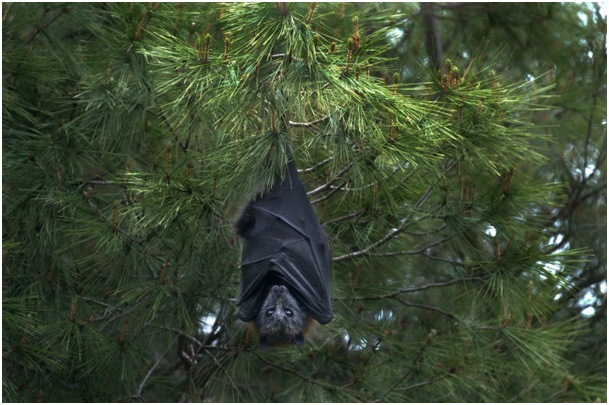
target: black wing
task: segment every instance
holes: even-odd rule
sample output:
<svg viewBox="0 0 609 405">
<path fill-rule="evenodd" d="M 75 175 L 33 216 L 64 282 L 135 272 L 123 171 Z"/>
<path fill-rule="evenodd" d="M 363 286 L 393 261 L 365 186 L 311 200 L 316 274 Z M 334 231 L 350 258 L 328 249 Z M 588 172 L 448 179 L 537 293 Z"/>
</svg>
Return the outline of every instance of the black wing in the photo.
<svg viewBox="0 0 609 405">
<path fill-rule="evenodd" d="M 330 287 L 330 251 L 327 238 L 315 215 L 297 171 L 293 158 L 288 150 L 287 175 L 277 176 L 271 189 L 251 202 L 237 227 L 244 235 L 241 276 L 241 293 L 237 301 L 239 308 L 239 318 L 246 322 L 253 320 L 258 313 L 263 299 L 271 284 L 284 284 L 303 305 L 305 310 L 322 325 L 330 322 L 333 316 Z"/>
</svg>

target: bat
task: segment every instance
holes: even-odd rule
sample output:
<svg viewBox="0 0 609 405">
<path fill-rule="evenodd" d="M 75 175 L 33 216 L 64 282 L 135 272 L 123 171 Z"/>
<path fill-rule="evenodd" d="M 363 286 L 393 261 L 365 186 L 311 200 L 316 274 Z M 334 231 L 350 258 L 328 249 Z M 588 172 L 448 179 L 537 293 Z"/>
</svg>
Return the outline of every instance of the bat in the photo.
<svg viewBox="0 0 609 405">
<path fill-rule="evenodd" d="M 249 202 L 235 224 L 235 231 L 243 240 L 241 275 L 241 291 L 237 300 L 238 316 L 243 322 L 252 322 L 259 337 L 259 347 L 289 343 L 304 344 L 304 337 L 314 320 L 321 324 L 328 324 L 333 318 L 330 286 L 331 252 L 327 237 L 317 219 L 299 176 L 293 157 L 288 149 L 288 164 L 281 175 L 276 175 L 272 188 L 261 192 Z"/>
</svg>

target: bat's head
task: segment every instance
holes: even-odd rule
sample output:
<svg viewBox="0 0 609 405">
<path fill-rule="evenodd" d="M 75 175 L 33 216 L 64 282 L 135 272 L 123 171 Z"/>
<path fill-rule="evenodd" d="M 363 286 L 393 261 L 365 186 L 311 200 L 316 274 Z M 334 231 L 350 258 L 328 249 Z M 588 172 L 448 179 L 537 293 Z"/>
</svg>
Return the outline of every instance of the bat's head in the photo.
<svg viewBox="0 0 609 405">
<path fill-rule="evenodd" d="M 280 285 L 275 285 L 270 288 L 266 297 L 254 322 L 259 336 L 259 347 L 264 347 L 268 345 L 278 345 L 288 343 L 296 343 L 300 345 L 304 344 L 304 336 L 305 330 L 309 323 L 310 317 L 302 308 L 299 302 L 290 292 L 286 286 Z"/>
</svg>

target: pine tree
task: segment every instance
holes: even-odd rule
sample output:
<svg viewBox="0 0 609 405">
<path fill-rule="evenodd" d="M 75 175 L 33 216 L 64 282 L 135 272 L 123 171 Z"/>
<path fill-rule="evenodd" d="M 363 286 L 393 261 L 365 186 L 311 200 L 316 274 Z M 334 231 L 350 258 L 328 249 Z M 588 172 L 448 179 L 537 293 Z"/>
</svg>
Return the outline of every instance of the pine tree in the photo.
<svg viewBox="0 0 609 405">
<path fill-rule="evenodd" d="M 599 296 L 607 272 L 604 208 L 606 203 L 606 103 L 605 18 L 591 5 L 464 6 L 321 3 L 161 4 L 157 3 L 49 4 L 3 4 L 3 398 L 7 401 L 240 401 L 365 402 L 606 401 L 606 321 L 606 302 L 598 299 L 594 317 L 583 316 L 577 304 L 587 292 Z M 235 299 L 239 292 L 240 244 L 231 227 L 239 208 L 286 165 L 285 146 L 291 147 L 312 203 L 333 247 L 332 289 L 335 320 L 309 334 L 306 345 L 259 350 L 245 325 L 236 318 Z M 562 30 L 554 42 L 581 53 L 552 69 L 530 55 L 542 17 L 555 24 L 565 19 L 579 30 L 574 37 Z M 604 89 L 572 96 L 573 79 L 589 90 L 604 82 Z M 492 34 L 486 47 L 459 38 L 478 38 L 485 29 Z M 585 139 L 571 140 L 578 128 L 588 128 Z M 568 14 L 574 10 L 588 16 L 585 24 Z M 494 46 L 499 43 L 514 44 L 511 53 Z M 604 235 L 586 231 L 586 222 Z M 473 15 L 486 14 L 488 25 Z M 568 64 L 579 73 L 569 78 Z M 455 22 L 440 25 L 439 16 Z M 546 62 L 556 51 L 549 46 Z"/>
</svg>

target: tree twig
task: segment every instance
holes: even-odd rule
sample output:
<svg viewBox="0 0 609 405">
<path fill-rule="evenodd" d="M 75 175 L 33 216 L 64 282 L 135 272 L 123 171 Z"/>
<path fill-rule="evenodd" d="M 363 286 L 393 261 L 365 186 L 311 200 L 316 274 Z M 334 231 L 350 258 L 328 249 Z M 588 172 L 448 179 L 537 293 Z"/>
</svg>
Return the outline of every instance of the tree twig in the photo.
<svg viewBox="0 0 609 405">
<path fill-rule="evenodd" d="M 241 392 L 235 382 L 228 373 L 225 367 L 218 361 L 214 355 L 209 352 L 211 351 L 207 350 L 207 349 L 203 351 L 212 358 L 214 362 L 223 372 L 227 379 L 228 379 L 234 390 L 237 394 L 239 398 L 240 402 L 244 403 L 247 402 L 243 396 Z"/>
<path fill-rule="evenodd" d="M 404 294 L 422 291 L 432 288 L 438 288 L 450 286 L 456 284 L 463 282 L 476 281 L 482 282 L 486 280 L 485 278 L 481 277 L 465 277 L 463 278 L 450 280 L 443 282 L 439 282 L 431 283 L 415 287 L 411 287 L 402 289 L 389 293 L 381 295 L 370 296 L 352 297 L 336 297 L 333 299 L 340 300 L 344 299 L 363 300 L 380 300 L 394 298 L 399 295 Z"/>
<path fill-rule="evenodd" d="M 331 187 L 332 189 L 331 191 L 322 197 L 319 198 L 315 200 L 310 200 L 311 204 L 317 204 L 324 201 L 329 198 L 339 190 L 340 190 L 340 188 L 346 184 L 348 180 L 346 178 L 341 184 L 340 186 L 336 187 Z"/>
<path fill-rule="evenodd" d="M 413 303 L 400 299 L 402 298 L 395 297 L 393 298 L 404 305 L 411 307 L 416 307 L 433 311 L 440 313 L 454 320 L 459 321 L 459 320 L 455 315 L 437 307 L 432 306 L 424 304 Z"/>
<path fill-rule="evenodd" d="M 338 262 L 349 258 L 353 258 L 368 254 L 371 251 L 377 247 L 385 243 L 404 231 L 410 224 L 410 219 L 417 210 L 422 207 L 431 195 L 435 187 L 430 186 L 427 191 L 423 194 L 406 217 L 398 227 L 394 228 L 383 237 L 365 248 L 361 250 L 349 253 L 339 256 L 333 258 L 333 261 Z M 456 161 L 447 161 L 443 175 L 450 171 L 456 165 Z"/>
<path fill-rule="evenodd" d="M 298 173 L 306 173 L 311 172 L 322 166 L 331 161 L 334 159 L 334 156 L 330 156 L 330 157 L 325 159 L 320 162 L 319 162 L 308 168 L 304 169 L 298 169 Z"/>
<path fill-rule="evenodd" d="M 307 194 L 308 198 L 319 193 L 329 188 L 331 184 L 343 175 L 353 166 L 353 162 L 351 162 L 340 171 L 326 183 L 313 190 L 309 191 Z"/>
<path fill-rule="evenodd" d="M 369 253 L 369 256 L 386 257 L 402 255 L 412 255 L 421 254 L 427 250 L 431 248 L 442 244 L 457 236 L 456 234 L 439 241 L 434 242 L 422 248 L 417 250 L 405 251 L 383 252 L 377 253 Z"/>
<path fill-rule="evenodd" d="M 326 383 L 317 379 L 308 377 L 304 375 L 297 371 L 279 364 L 273 363 L 267 360 L 258 353 L 254 352 L 252 353 L 262 361 L 268 365 L 282 370 L 295 375 L 302 379 L 302 380 L 329 390 L 335 390 L 337 387 Z"/>
<path fill-rule="evenodd" d="M 357 211 L 344 215 L 340 217 L 330 219 L 322 224 L 325 225 L 331 223 L 345 221 L 354 218 L 358 219 L 366 212 L 366 208 L 364 207 Z"/>
<path fill-rule="evenodd" d="M 296 122 L 289 120 L 288 123 L 291 127 L 304 127 L 308 128 L 313 127 L 313 126 L 328 120 L 330 117 L 330 115 L 326 115 L 326 116 L 315 120 L 310 122 Z"/>
<path fill-rule="evenodd" d="M 433 383 L 441 380 L 448 377 L 452 373 L 447 373 L 438 377 L 432 378 L 428 380 L 406 387 L 403 391 L 408 391 L 412 389 L 427 385 L 429 385 Z"/>
<path fill-rule="evenodd" d="M 179 336 L 175 336 L 169 346 L 159 357 L 152 367 L 148 371 L 146 375 L 139 385 L 137 393 L 134 397 L 138 398 L 142 398 L 142 392 L 148 381 L 153 371 L 157 368 L 161 361 L 168 352 L 174 348 L 175 343 Z"/>
<path fill-rule="evenodd" d="M 6 9 L 4 10 L 2 18 L 2 22 L 4 22 L 11 7 L 11 3 L 7 3 Z"/>
<path fill-rule="evenodd" d="M 436 332 L 433 329 L 427 336 L 423 345 L 419 350 L 416 356 L 413 360 L 410 368 L 407 373 L 406 373 L 391 385 L 391 387 L 384 392 L 381 396 L 381 398 L 385 397 L 387 394 L 393 390 L 400 384 L 404 381 L 408 381 L 414 375 L 414 371 L 416 366 L 430 344 L 432 339 Z M 380 402 L 380 398 L 379 400 L 373 402 Z"/>
<path fill-rule="evenodd" d="M 144 324 L 144 326 L 148 326 L 163 330 L 170 331 L 176 333 L 181 336 L 192 341 L 193 343 L 197 344 L 198 347 L 202 347 L 203 343 L 196 338 L 190 335 L 179 329 L 161 325 L 154 324 L 150 321 Z"/>
<path fill-rule="evenodd" d="M 431 194 L 433 190 L 433 186 L 430 186 L 428 190 L 424 194 L 415 205 L 412 211 L 408 214 L 406 218 L 399 227 L 393 229 L 389 232 L 382 238 L 373 243 L 367 247 L 361 250 L 349 253 L 339 256 L 333 258 L 333 261 L 338 262 L 350 258 L 358 257 L 367 254 L 375 248 L 387 242 L 400 233 L 405 229 L 407 225 L 410 225 L 409 221 L 414 211 L 421 207 L 427 200 Z"/>
</svg>

